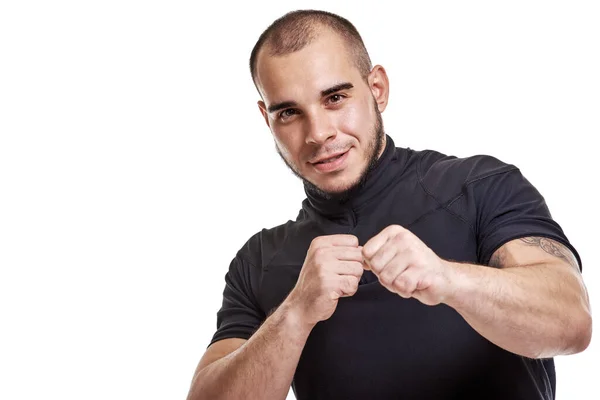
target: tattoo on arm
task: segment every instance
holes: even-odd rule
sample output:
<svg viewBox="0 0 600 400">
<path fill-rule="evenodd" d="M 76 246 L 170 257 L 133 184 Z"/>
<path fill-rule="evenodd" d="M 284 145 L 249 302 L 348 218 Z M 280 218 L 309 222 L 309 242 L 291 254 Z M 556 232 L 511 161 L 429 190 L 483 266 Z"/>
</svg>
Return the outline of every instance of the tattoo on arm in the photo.
<svg viewBox="0 0 600 400">
<path fill-rule="evenodd" d="M 530 246 L 537 246 L 549 254 L 565 261 L 579 272 L 579 265 L 572 251 L 561 243 L 554 240 L 543 237 L 524 237 L 519 239 L 521 243 Z M 489 266 L 499 268 L 507 267 L 507 250 L 502 246 L 494 252 L 488 263 Z"/>
<path fill-rule="evenodd" d="M 542 237 L 525 237 L 519 239 L 526 244 L 532 246 L 538 246 L 547 253 L 563 260 L 569 263 L 575 269 L 579 270 L 579 266 L 577 261 L 572 252 L 567 247 L 560 243 L 554 240 Z"/>
</svg>

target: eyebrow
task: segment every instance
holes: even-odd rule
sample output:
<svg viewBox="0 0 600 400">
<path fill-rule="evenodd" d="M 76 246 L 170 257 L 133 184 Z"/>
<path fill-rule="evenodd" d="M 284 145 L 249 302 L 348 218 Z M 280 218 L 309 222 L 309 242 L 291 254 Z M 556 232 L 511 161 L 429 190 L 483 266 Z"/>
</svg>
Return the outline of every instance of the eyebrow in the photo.
<svg viewBox="0 0 600 400">
<path fill-rule="evenodd" d="M 352 83 L 348 82 L 344 82 L 323 90 L 321 92 L 321 97 L 325 97 L 339 91 L 352 89 L 354 87 Z M 293 101 L 283 101 L 285 102 L 275 103 L 267 107 L 268 113 L 272 113 L 283 109 L 297 106 L 297 103 Z"/>
<path fill-rule="evenodd" d="M 286 101 L 282 102 L 273 104 L 268 107 L 268 112 L 271 113 L 275 112 L 282 109 L 293 107 L 297 106 L 297 103 L 293 101 Z"/>
<path fill-rule="evenodd" d="M 332 94 L 339 91 L 352 89 L 354 87 L 352 83 L 348 82 L 344 82 L 346 83 L 341 83 L 333 86 L 330 88 L 321 91 L 321 96 L 324 97 Z"/>
</svg>

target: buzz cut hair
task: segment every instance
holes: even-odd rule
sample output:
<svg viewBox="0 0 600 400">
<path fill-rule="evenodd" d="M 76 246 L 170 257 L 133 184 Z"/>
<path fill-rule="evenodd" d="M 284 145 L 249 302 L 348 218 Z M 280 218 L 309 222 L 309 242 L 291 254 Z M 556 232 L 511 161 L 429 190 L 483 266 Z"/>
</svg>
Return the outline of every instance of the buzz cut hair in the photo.
<svg viewBox="0 0 600 400">
<path fill-rule="evenodd" d="M 250 70 L 253 81 L 258 90 L 256 78 L 257 60 L 259 52 L 264 48 L 270 56 L 283 56 L 300 50 L 314 41 L 325 28 L 339 35 L 345 42 L 350 56 L 363 79 L 366 79 L 372 68 L 371 60 L 359 32 L 351 22 L 340 16 L 329 12 L 318 10 L 296 10 L 286 14 L 276 20 L 262 33 L 251 52 L 250 61 Z"/>
</svg>

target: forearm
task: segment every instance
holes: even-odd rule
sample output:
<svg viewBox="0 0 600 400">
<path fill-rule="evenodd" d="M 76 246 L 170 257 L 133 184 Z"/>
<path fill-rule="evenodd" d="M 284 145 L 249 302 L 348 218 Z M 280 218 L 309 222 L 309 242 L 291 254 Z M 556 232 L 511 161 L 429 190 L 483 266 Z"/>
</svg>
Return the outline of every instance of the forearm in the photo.
<svg viewBox="0 0 600 400">
<path fill-rule="evenodd" d="M 188 400 L 215 399 L 285 399 L 289 391 L 290 385 L 302 351 L 311 329 L 303 325 L 295 313 L 291 311 L 290 307 L 284 302 L 263 324 L 247 342 L 234 352 L 202 369 L 194 379 Z"/>
<path fill-rule="evenodd" d="M 586 328 L 589 316 L 586 299 L 582 298 L 582 283 L 579 277 L 565 266 L 563 271 L 543 265 L 504 268 L 500 269 L 469 264 L 450 263 L 456 274 L 456 279 L 460 282 L 454 295 L 449 298 L 447 304 L 457 310 L 471 326 L 483 336 L 500 347 L 512 352 L 532 358 L 551 357 L 556 355 L 574 353 L 580 351 L 587 346 L 581 334 Z"/>
</svg>

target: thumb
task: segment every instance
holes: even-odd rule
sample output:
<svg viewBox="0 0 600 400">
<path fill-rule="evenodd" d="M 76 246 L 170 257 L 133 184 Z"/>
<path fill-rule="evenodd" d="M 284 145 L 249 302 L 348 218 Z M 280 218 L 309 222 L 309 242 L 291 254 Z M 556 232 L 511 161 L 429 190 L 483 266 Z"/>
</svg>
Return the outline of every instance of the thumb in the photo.
<svg viewBox="0 0 600 400">
<path fill-rule="evenodd" d="M 371 270 L 370 265 L 369 267 L 368 262 L 364 255 L 363 248 L 363 246 L 359 246 L 359 248 L 361 251 L 363 259 L 362 263 L 363 269 L 367 270 Z"/>
<path fill-rule="evenodd" d="M 364 270 L 370 271 L 371 269 L 371 268 L 367 260 L 363 258 L 362 265 Z"/>
</svg>

